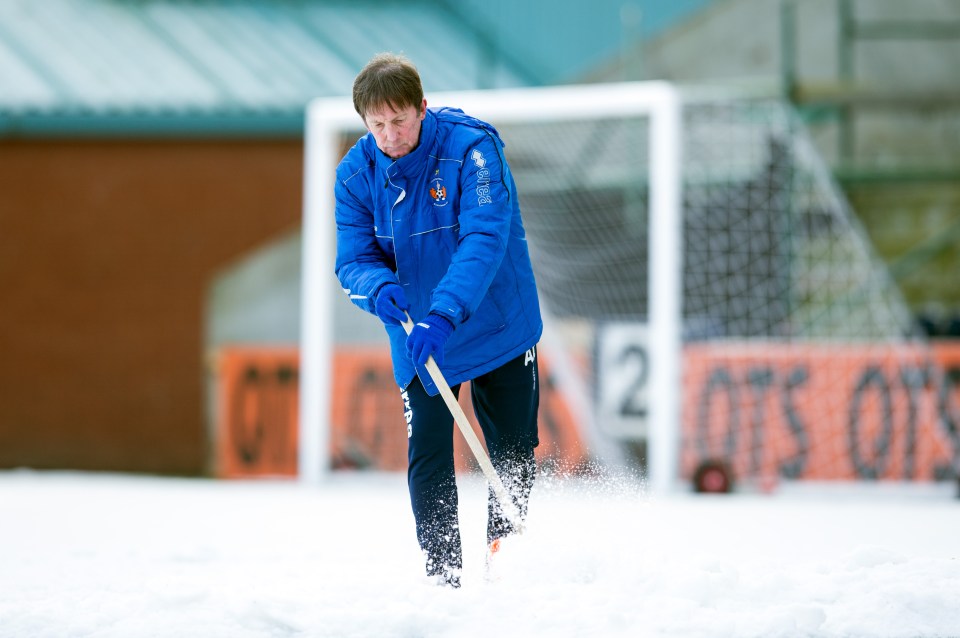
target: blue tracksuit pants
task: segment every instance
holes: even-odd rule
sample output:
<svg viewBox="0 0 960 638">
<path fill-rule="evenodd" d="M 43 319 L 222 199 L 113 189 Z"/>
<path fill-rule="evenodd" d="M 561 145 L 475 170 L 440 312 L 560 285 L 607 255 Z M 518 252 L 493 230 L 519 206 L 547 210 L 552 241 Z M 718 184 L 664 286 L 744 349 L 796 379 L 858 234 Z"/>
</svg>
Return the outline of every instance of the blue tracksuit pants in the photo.
<svg viewBox="0 0 960 638">
<path fill-rule="evenodd" d="M 462 566 L 462 553 L 457 512 L 458 500 L 454 469 L 453 434 L 454 420 L 441 396 L 429 397 L 416 376 L 402 393 L 408 425 L 408 482 L 418 541 L 426 557 L 428 575 L 440 574 L 447 570 L 459 570 Z M 496 369 L 472 380 L 470 385 L 472 402 L 492 462 L 522 516 L 526 515 L 528 501 L 536 473 L 534 449 L 538 444 L 537 419 L 540 383 L 535 348 Z M 511 533 L 510 523 L 503 516 L 491 488 L 488 500 L 487 542 Z M 451 388 L 458 397 L 460 385 Z"/>
</svg>

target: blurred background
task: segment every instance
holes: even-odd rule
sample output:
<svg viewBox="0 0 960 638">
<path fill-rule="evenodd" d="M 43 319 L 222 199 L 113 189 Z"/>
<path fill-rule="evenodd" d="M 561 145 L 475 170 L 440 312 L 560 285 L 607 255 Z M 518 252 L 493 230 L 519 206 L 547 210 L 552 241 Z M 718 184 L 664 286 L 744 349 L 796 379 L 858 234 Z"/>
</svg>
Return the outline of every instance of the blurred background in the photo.
<svg viewBox="0 0 960 638">
<path fill-rule="evenodd" d="M 404 52 L 418 65 L 428 94 L 439 91 L 663 79 L 696 90 L 782 102 L 796 113 L 903 297 L 918 330 L 934 341 L 960 341 L 960 1 L 948 0 L 594 0 L 590 3 L 552 0 L 352 0 L 0 0 L 0 466 L 202 475 L 282 474 L 294 472 L 305 107 L 313 97 L 348 95 L 355 73 L 378 51 Z M 947 371 L 954 388 L 960 387 L 959 369 Z M 235 417 L 254 403 L 256 416 Z"/>
</svg>

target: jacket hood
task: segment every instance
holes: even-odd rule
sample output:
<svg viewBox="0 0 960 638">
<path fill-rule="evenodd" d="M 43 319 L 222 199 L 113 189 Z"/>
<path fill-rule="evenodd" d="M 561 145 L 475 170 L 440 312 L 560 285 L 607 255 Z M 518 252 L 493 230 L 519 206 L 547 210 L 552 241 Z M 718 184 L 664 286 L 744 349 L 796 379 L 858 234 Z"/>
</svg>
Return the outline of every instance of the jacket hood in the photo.
<svg viewBox="0 0 960 638">
<path fill-rule="evenodd" d="M 410 153 L 396 160 L 386 155 L 376 146 L 376 142 L 372 134 L 367 134 L 368 143 L 378 167 L 390 176 L 411 176 L 419 173 L 426 164 L 427 156 L 432 152 L 437 142 L 438 122 L 462 125 L 486 131 L 494 137 L 502 148 L 505 145 L 495 127 L 488 123 L 466 114 L 461 109 L 452 107 L 427 108 L 426 115 L 421 125 L 420 139 L 416 148 Z"/>
<path fill-rule="evenodd" d="M 503 147 L 505 145 L 498 132 L 491 124 L 468 115 L 458 108 L 448 107 L 441 107 L 434 109 L 427 109 L 433 111 L 438 119 L 441 121 L 465 125 L 484 130 L 492 134 Z"/>
</svg>

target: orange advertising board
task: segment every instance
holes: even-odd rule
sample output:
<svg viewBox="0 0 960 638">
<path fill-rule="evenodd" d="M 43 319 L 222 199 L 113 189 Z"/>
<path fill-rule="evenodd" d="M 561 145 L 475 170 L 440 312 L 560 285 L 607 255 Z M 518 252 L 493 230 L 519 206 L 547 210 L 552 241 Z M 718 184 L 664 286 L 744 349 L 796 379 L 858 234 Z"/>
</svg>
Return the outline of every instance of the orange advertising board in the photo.
<svg viewBox="0 0 960 638">
<path fill-rule="evenodd" d="M 388 470 L 405 470 L 407 466 L 406 425 L 400 391 L 394 380 L 389 353 L 380 348 L 340 348 L 336 355 L 335 365 L 336 375 L 333 406 L 331 447 L 334 467 L 355 467 Z M 541 358 L 540 371 L 545 383 L 541 390 L 539 421 L 540 445 L 536 453 L 541 462 L 548 460 L 564 467 L 572 467 L 584 461 L 585 457 L 578 430 L 562 397 L 553 388 L 547 363 Z M 457 432 L 454 438 L 455 457 L 457 470 L 477 469 L 463 437 Z M 464 383 L 459 392 L 459 400 L 481 442 L 483 437 L 471 407 L 469 385 Z"/>
<path fill-rule="evenodd" d="M 262 476 L 292 476 L 296 474 L 297 464 L 299 373 L 299 354 L 297 348 L 259 347 L 234 347 L 221 350 L 216 357 L 216 430 L 214 443 L 214 462 L 216 476 L 236 478 Z"/>
<path fill-rule="evenodd" d="M 955 475 L 960 443 L 960 342 L 940 342 L 928 348 L 897 345 L 793 346 L 769 343 L 757 344 L 694 344 L 684 347 L 681 464 L 684 476 L 690 477 L 701 460 L 721 458 L 729 463 L 737 476 L 773 476 L 803 480 L 932 480 Z M 216 474 L 225 477 L 297 475 L 299 357 L 296 348 L 237 348 L 228 348 L 218 354 L 215 453 Z M 382 347 L 341 347 L 335 353 L 330 457 L 334 467 L 401 471 L 406 468 L 406 428 L 399 391 L 393 379 L 389 355 Z M 540 461 L 562 468 L 576 468 L 588 459 L 581 433 L 563 397 L 554 386 L 548 360 L 541 358 Z M 460 434 L 454 434 L 458 472 L 475 466 Z M 482 442 L 469 402 L 469 386 L 464 384 L 459 398 Z"/>
<path fill-rule="evenodd" d="M 295 476 L 297 472 L 298 408 L 298 382 L 299 359 L 297 349 L 232 347 L 224 350 L 218 355 L 217 428 L 215 447 L 216 474 L 225 477 L 269 476 Z M 330 424 L 330 459 L 335 470 L 348 468 L 401 471 L 407 468 L 406 424 L 399 389 L 394 381 L 389 354 L 383 347 L 341 347 L 335 352 L 332 413 Z M 540 359 L 540 371 L 542 380 L 539 423 L 540 445 L 536 451 L 539 461 L 563 468 L 574 468 L 587 460 L 579 432 L 564 401 L 554 388 L 547 363 Z M 457 431 L 453 437 L 457 471 L 474 470 L 475 464 L 462 436 Z M 463 384 L 459 399 L 479 439 L 484 441 L 470 404 L 469 384 Z"/>
<path fill-rule="evenodd" d="M 960 447 L 958 436 L 960 395 L 960 343 L 942 343 L 929 347 L 879 344 L 843 345 L 715 344 L 688 345 L 684 351 L 682 465 L 685 476 L 691 476 L 701 460 L 724 459 L 738 476 L 771 476 L 808 480 L 936 480 L 952 475 Z"/>
</svg>

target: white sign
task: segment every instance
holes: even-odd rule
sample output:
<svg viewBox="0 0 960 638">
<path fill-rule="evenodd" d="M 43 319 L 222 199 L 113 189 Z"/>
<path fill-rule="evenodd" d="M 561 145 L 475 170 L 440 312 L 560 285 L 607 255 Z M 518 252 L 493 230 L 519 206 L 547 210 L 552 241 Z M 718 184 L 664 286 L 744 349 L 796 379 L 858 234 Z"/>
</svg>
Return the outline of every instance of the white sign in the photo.
<svg viewBox="0 0 960 638">
<path fill-rule="evenodd" d="M 597 333 L 597 422 L 602 430 L 611 436 L 642 439 L 647 437 L 648 388 L 649 376 L 648 326 L 644 323 L 608 323 L 601 326 Z"/>
</svg>

